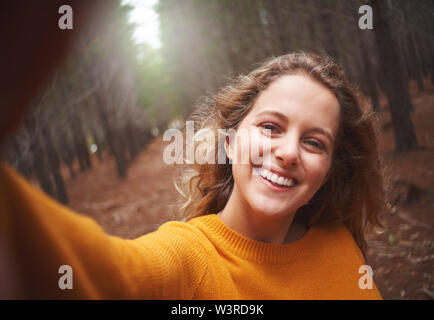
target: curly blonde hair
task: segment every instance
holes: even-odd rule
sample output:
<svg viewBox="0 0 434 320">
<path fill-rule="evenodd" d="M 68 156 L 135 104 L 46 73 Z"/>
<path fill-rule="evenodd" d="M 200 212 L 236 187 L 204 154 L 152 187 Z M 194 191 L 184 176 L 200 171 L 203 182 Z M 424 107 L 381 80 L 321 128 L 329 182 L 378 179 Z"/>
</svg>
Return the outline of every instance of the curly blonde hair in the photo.
<svg viewBox="0 0 434 320">
<path fill-rule="evenodd" d="M 203 98 L 189 119 L 194 121 L 195 131 L 205 128 L 210 129 L 215 135 L 215 150 L 220 150 L 218 135 L 218 129 L 236 129 L 252 107 L 256 97 L 274 81 L 283 75 L 302 74 L 320 83 L 333 92 L 340 105 L 340 122 L 334 147 L 332 162 L 328 181 L 318 190 L 308 204 L 298 209 L 295 217 L 302 218 L 308 227 L 327 223 L 342 222 L 348 227 L 363 254 L 366 247 L 365 230 L 370 227 L 381 226 L 378 217 L 385 205 L 385 198 L 381 160 L 377 148 L 377 132 L 374 123 L 375 117 L 370 102 L 364 98 L 359 89 L 347 80 L 341 67 L 331 59 L 301 52 L 270 58 L 249 74 L 238 77 L 212 97 Z M 186 220 L 206 214 L 220 212 L 225 206 L 231 194 L 234 183 L 231 165 L 228 160 L 226 164 L 189 164 L 181 168 L 180 176 L 181 180 L 178 190 L 183 196 L 180 213 Z M 218 155 L 215 151 L 216 163 Z"/>
</svg>

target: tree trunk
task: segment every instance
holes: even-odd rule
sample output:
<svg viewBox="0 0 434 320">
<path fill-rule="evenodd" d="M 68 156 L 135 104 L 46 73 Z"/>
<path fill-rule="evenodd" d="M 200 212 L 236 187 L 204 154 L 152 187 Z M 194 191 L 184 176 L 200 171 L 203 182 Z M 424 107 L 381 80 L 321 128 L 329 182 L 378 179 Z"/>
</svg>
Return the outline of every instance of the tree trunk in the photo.
<svg viewBox="0 0 434 320">
<path fill-rule="evenodd" d="M 324 7 L 319 16 L 319 21 L 323 31 L 322 33 L 323 43 L 324 48 L 327 54 L 333 58 L 333 59 L 337 60 L 339 59 L 337 45 L 334 35 L 333 24 L 332 18 L 330 12 L 334 11 L 335 7 L 334 3 L 328 1 L 320 2 Z"/>
<path fill-rule="evenodd" d="M 105 132 L 106 139 L 110 152 L 114 157 L 116 162 L 118 175 L 121 178 L 125 178 L 127 175 L 127 165 L 125 157 L 125 152 L 124 147 L 118 136 L 119 132 L 111 126 L 109 119 L 108 111 L 104 109 L 103 99 L 98 95 L 97 100 L 97 106 L 103 129 Z"/>
<path fill-rule="evenodd" d="M 408 32 L 408 37 L 410 53 L 410 57 L 409 57 L 414 64 L 411 71 L 413 74 L 413 76 L 417 82 L 418 88 L 420 92 L 424 91 L 425 89 L 423 81 L 423 73 L 422 56 L 421 56 L 417 41 L 415 39 L 414 31 L 410 30 Z"/>
<path fill-rule="evenodd" d="M 284 23 L 285 15 L 283 4 L 281 0 L 270 0 L 265 2 L 268 8 L 267 8 L 269 13 L 272 18 L 270 19 L 270 23 L 274 32 L 277 41 L 277 50 L 282 54 L 288 54 L 291 50 L 291 42 L 289 31 L 286 27 L 285 29 L 286 24 Z"/>
<path fill-rule="evenodd" d="M 91 168 L 91 163 L 89 151 L 87 145 L 86 139 L 84 134 L 82 125 L 78 116 L 75 116 L 71 121 L 72 123 L 71 128 L 72 126 L 73 137 L 75 149 L 75 153 L 77 156 L 79 162 L 81 173 Z"/>
<path fill-rule="evenodd" d="M 69 200 L 68 199 L 66 188 L 64 183 L 63 178 L 60 172 L 60 163 L 57 151 L 54 146 L 53 140 L 50 133 L 48 128 L 45 127 L 42 131 L 42 136 L 45 143 L 46 156 L 48 160 L 49 165 L 49 169 L 53 175 L 54 181 L 56 188 L 56 196 L 57 200 L 64 204 L 68 204 Z"/>
<path fill-rule="evenodd" d="M 408 89 L 408 85 L 405 68 L 401 63 L 397 50 L 398 50 L 391 31 L 387 15 L 388 9 L 386 1 L 371 0 L 374 16 L 374 28 L 379 57 L 381 80 L 380 79 L 381 86 L 388 98 L 389 104 L 395 136 L 395 150 L 399 152 L 417 148 L 418 146 L 414 129 L 410 116 L 410 111 L 412 108 L 412 104 Z"/>
<path fill-rule="evenodd" d="M 362 67 L 359 71 L 363 79 L 363 84 L 367 94 L 371 99 L 372 107 L 375 112 L 380 112 L 380 105 L 379 101 L 377 83 L 377 79 L 375 76 L 375 71 L 373 65 L 371 61 L 372 57 L 370 57 L 369 48 L 369 44 L 365 34 L 358 34 L 356 39 L 361 55 Z M 368 32 L 367 30 L 363 30 L 364 33 Z"/>
<path fill-rule="evenodd" d="M 41 188 L 49 195 L 55 199 L 55 192 L 50 176 L 46 159 L 46 152 L 40 135 L 36 133 L 37 136 L 31 146 L 33 156 L 34 154 L 33 163 L 33 171 L 36 177 L 39 181 Z"/>
</svg>

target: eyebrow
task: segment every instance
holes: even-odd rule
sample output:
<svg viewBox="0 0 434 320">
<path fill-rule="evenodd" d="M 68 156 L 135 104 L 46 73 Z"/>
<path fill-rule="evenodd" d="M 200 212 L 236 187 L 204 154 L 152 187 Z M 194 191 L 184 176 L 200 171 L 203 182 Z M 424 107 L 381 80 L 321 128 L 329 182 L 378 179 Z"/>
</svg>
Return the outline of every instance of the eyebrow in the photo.
<svg viewBox="0 0 434 320">
<path fill-rule="evenodd" d="M 265 114 L 269 114 L 273 115 L 282 120 L 286 124 L 289 122 L 287 117 L 283 114 L 277 111 L 270 110 L 266 110 L 261 112 L 256 115 L 257 117 L 262 115 Z M 333 142 L 333 138 L 331 134 L 326 130 L 319 127 L 316 127 L 309 129 L 308 132 L 309 133 L 313 132 L 321 134 L 325 136 L 329 139 L 332 144 Z"/>
<path fill-rule="evenodd" d="M 273 115 L 280 119 L 287 124 L 288 122 L 288 118 L 283 114 L 277 111 L 269 110 L 265 110 L 256 115 L 257 117 L 262 115 L 264 114 L 268 114 Z"/>
<path fill-rule="evenodd" d="M 325 136 L 329 139 L 331 143 L 333 143 L 333 139 L 331 134 L 327 131 L 321 128 L 317 127 L 313 128 L 307 131 L 310 133 L 311 132 L 315 132 L 321 134 Z"/>
</svg>

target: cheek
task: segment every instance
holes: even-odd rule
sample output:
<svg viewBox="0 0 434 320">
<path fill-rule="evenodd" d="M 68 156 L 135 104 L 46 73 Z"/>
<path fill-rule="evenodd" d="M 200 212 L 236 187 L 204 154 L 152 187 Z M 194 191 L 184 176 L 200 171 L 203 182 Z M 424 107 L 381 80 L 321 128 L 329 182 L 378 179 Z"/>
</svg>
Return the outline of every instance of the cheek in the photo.
<svg viewBox="0 0 434 320">
<path fill-rule="evenodd" d="M 232 164 L 232 173 L 234 181 L 234 183 L 238 186 L 240 190 L 244 190 L 249 185 L 248 181 L 249 182 L 252 177 L 251 171 L 251 167 L 250 165 L 240 164 Z"/>
<path fill-rule="evenodd" d="M 319 187 L 321 186 L 323 182 L 326 177 L 330 167 L 330 162 L 328 158 L 324 157 L 319 158 L 315 158 L 311 157 L 310 161 L 306 161 L 305 171 L 307 176 L 308 180 Z"/>
<path fill-rule="evenodd" d="M 251 163 L 255 165 L 263 165 L 267 163 L 267 162 L 271 160 L 271 140 L 267 137 L 260 133 L 260 131 L 256 128 L 250 130 L 249 135 L 249 149 L 246 148 L 245 152 L 249 152 L 250 158 Z M 271 165 L 271 161 L 269 164 Z"/>
<path fill-rule="evenodd" d="M 269 154 L 271 148 L 269 139 L 263 137 L 257 129 L 253 128 L 245 129 L 247 128 L 242 128 L 238 130 L 236 138 L 236 144 L 233 148 L 233 150 L 236 149 L 236 154 L 233 154 L 233 163 L 236 161 L 237 164 L 248 164 L 252 163 L 256 165 L 261 163 L 264 152 Z"/>
</svg>

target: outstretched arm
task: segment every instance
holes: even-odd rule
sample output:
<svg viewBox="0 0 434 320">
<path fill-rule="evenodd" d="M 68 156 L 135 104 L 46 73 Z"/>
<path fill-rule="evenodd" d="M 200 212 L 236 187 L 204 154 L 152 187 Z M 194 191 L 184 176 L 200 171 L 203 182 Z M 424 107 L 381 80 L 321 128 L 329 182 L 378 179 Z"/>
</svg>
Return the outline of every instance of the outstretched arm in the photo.
<svg viewBox="0 0 434 320">
<path fill-rule="evenodd" d="M 29 184 L 11 168 L 1 164 L 0 197 L 0 240 L 10 257 L 8 272 L 14 274 L 15 281 L 9 281 L 17 291 L 17 298 L 48 299 L 191 299 L 206 269 L 206 261 L 199 241 L 192 241 L 191 231 L 186 224 L 175 223 L 170 227 L 162 227 L 157 231 L 133 240 L 128 240 L 106 234 L 96 222 L 89 218 L 72 212 Z M 70 266 L 72 271 L 73 289 L 61 289 L 58 282 L 67 283 L 63 273 L 59 273 L 59 268 L 64 265 Z M 1 270 L 3 277 L 7 270 Z"/>
</svg>

